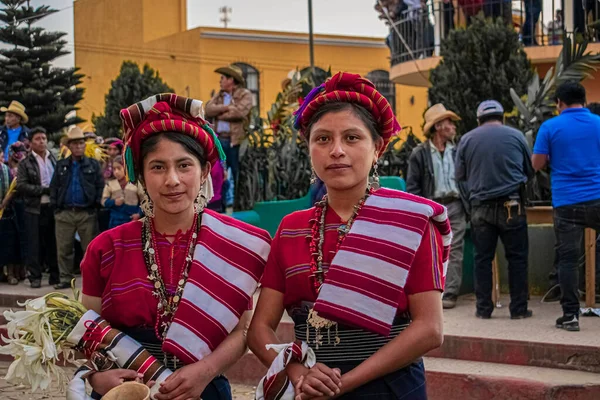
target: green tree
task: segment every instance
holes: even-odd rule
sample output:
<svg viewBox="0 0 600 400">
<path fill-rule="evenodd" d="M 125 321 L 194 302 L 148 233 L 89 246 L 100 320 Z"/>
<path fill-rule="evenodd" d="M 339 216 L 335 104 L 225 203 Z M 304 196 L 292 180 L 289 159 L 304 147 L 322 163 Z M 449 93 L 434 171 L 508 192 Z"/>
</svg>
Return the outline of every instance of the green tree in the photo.
<svg viewBox="0 0 600 400">
<path fill-rule="evenodd" d="M 108 93 L 105 97 L 105 111 L 104 115 L 98 116 L 92 116 L 92 121 L 95 127 L 97 134 L 106 137 L 121 137 L 121 121 L 119 115 L 120 110 L 127 107 L 152 95 L 167 92 L 175 92 L 162 79 L 157 72 L 146 63 L 141 71 L 137 63 L 130 61 L 125 61 L 122 65 L 119 74 L 116 79 L 111 82 L 111 87 Z"/>
<path fill-rule="evenodd" d="M 69 53 L 65 48 L 67 42 L 63 39 L 66 33 L 62 32 L 50 32 L 34 25 L 45 17 L 58 11 L 48 6 L 32 7 L 29 0 L 1 0 L 0 5 L 4 6 L 0 11 L 0 39 L 5 45 L 0 51 L 0 106 L 7 106 L 13 99 L 25 104 L 27 114 L 30 118 L 29 126 L 42 126 L 52 133 L 60 131 L 64 127 L 84 121 L 70 113 L 79 109 L 76 106 L 82 98 L 84 90 L 76 86 L 81 83 L 83 75 L 78 73 L 78 68 L 59 68 L 51 65 L 54 60 Z"/>
<path fill-rule="evenodd" d="M 500 102 L 507 111 L 514 108 L 509 89 L 514 88 L 518 94 L 525 92 L 533 74 L 530 63 L 516 32 L 499 19 L 495 21 L 486 20 L 479 16 L 468 28 L 454 30 L 441 45 L 441 62 L 431 73 L 431 82 L 432 86 L 429 90 L 429 97 L 431 104 L 441 103 L 458 114 L 463 119 L 458 124 L 459 135 L 477 127 L 476 108 L 480 102 L 489 99 L 494 99 Z"/>
</svg>

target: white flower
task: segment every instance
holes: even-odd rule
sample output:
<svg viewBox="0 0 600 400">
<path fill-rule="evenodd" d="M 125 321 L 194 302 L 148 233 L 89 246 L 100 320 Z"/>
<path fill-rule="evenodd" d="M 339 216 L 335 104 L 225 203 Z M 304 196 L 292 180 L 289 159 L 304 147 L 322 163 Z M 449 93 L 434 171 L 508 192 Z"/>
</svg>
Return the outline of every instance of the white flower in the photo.
<svg viewBox="0 0 600 400">
<path fill-rule="evenodd" d="M 27 300 L 23 303 L 18 303 L 18 305 L 23 306 L 28 310 L 35 311 L 44 311 L 47 307 L 46 303 L 48 295 L 46 295 L 41 297 L 33 299 L 29 299 Z"/>
<path fill-rule="evenodd" d="M 13 312 L 12 310 L 4 311 L 4 316 L 7 321 L 7 329 L 9 337 L 14 338 L 23 331 L 35 332 L 39 328 L 40 320 L 42 316 L 41 312 L 31 311 L 21 311 Z"/>
</svg>

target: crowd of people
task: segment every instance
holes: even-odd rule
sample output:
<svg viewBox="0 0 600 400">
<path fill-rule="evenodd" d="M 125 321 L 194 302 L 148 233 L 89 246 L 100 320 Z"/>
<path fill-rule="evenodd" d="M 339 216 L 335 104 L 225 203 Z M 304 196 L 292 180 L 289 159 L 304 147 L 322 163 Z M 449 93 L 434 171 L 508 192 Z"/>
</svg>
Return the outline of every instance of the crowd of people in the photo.
<svg viewBox="0 0 600 400">
<path fill-rule="evenodd" d="M 564 314 L 556 320 L 556 327 L 572 331 L 579 331 L 579 268 L 582 257 L 584 228 L 589 227 L 600 231 L 600 129 L 599 104 L 593 103 L 586 108 L 586 89 L 579 83 L 565 82 L 556 89 L 556 101 L 560 115 L 545 122 L 539 130 L 532 155 L 523 133 L 504 124 L 504 109 L 499 102 L 492 100 L 482 102 L 476 110 L 479 127 L 463 135 L 458 145 L 453 144 L 456 133 L 455 122 L 461 118 L 438 103 L 426 111 L 424 131 L 427 140 L 414 149 L 409 160 L 407 191 L 431 199 L 447 207 L 453 235 L 442 307 L 449 309 L 456 306 L 462 277 L 464 233 L 469 219 L 474 250 L 474 270 L 476 302 L 476 317 L 490 319 L 495 308 L 492 299 L 492 263 L 495 257 L 498 238 L 502 242 L 508 264 L 511 319 L 529 318 L 533 314 L 527 307 L 529 294 L 528 277 L 528 263 L 529 253 L 525 185 L 533 177 L 535 172 L 550 164 L 556 240 L 557 281 L 560 288 L 559 296 Z M 596 280 L 596 292 L 600 291 L 600 280 Z M 600 267 L 596 273 L 600 278 Z"/>
<path fill-rule="evenodd" d="M 32 288 L 41 288 L 44 271 L 49 273 L 48 284 L 60 289 L 70 287 L 75 274 L 79 274 L 79 264 L 90 242 L 101 232 L 144 217 L 142 206 L 148 197 L 139 184 L 134 184 L 127 179 L 125 145 L 121 138 L 102 138 L 76 127 L 71 128 L 60 141 L 60 147 L 48 148 L 48 134 L 43 127 L 27 128 L 29 119 L 24 105 L 14 100 L 9 106 L 1 109 L 5 116 L 0 138 L 0 259 L 0 280 L 13 286 L 28 278 Z M 239 67 L 233 65 L 217 69 L 217 73 L 221 74 L 220 91 L 206 104 L 206 111 L 213 122 L 227 158 L 227 164 L 218 163 L 210 170 L 214 189 L 212 198 L 207 207 L 222 213 L 230 203 L 225 202 L 226 193 L 231 190 L 238 173 L 239 146 L 252 105 L 251 93 L 245 88 L 243 75 Z"/>
<path fill-rule="evenodd" d="M 500 238 L 508 259 L 511 319 L 532 318 L 528 305 L 528 232 L 523 187 L 539 168 L 551 164 L 559 279 L 563 312 L 555 326 L 571 331 L 579 331 L 578 266 L 584 227 L 600 228 L 600 118 L 586 109 L 585 89 L 578 83 L 562 83 L 555 92 L 560 115 L 542 124 L 532 155 L 522 133 L 505 125 L 503 105 L 493 100 L 483 101 L 475 111 L 480 125 L 454 144 L 458 115 L 438 103 L 425 112 L 425 141 L 414 150 L 409 161 L 407 193 L 379 187 L 378 161 L 391 138 L 402 130 L 389 103 L 371 82 L 355 74 L 340 72 L 312 90 L 295 113 L 295 126 L 307 142 L 314 175 L 322 184 L 314 207 L 285 216 L 272 239 L 266 231 L 223 214 L 222 188 L 226 169 L 236 176 L 240 137 L 252 102 L 240 69 L 232 65 L 219 69 L 221 90 L 205 106 L 212 125 L 204 118 L 202 102 L 172 94 L 156 94 L 121 111 L 124 137 L 101 140 L 75 127 L 69 130 L 57 155 L 49 151 L 47 132 L 41 127 L 26 129 L 26 107 L 14 101 L 6 110 L 6 125 L 0 136 L 0 143 L 8 153 L 1 170 L 2 235 L 14 242 L 1 251 L 10 285 L 28 276 L 32 287 L 41 287 L 42 272 L 48 268 L 50 283 L 59 289 L 69 287 L 75 271 L 73 258 L 77 240 L 85 254 L 81 263 L 83 306 L 100 318 L 86 321 L 81 336 L 88 361 L 71 381 L 87 380 L 98 399 L 125 380 L 154 381 L 155 399 L 231 399 L 231 389 L 223 372 L 240 359 L 248 346 L 269 370 L 257 387 L 257 398 L 308 399 L 337 397 L 393 399 L 406 392 L 414 399 L 427 399 L 423 356 L 443 343 L 443 308 L 455 307 L 461 283 L 465 231 L 469 217 L 475 253 L 476 317 L 492 318 L 492 261 Z M 294 320 L 296 342 L 281 344 L 276 332 L 284 311 Z M 260 282 L 262 289 L 252 317 L 253 296 Z M 133 342 L 140 349 L 123 349 Z"/>
<path fill-rule="evenodd" d="M 439 3 L 425 0 L 382 0 L 376 2 L 375 6 L 380 18 L 389 25 L 393 24 L 386 42 L 400 63 L 413 58 L 428 57 L 432 55 L 434 50 L 434 29 L 439 29 L 440 38 L 444 40 L 455 27 L 469 26 L 477 15 L 481 13 L 487 18 L 502 19 L 505 23 L 518 29 L 521 40 L 525 46 L 536 46 L 542 44 L 561 45 L 565 28 L 564 13 L 562 9 L 553 9 L 553 15 L 548 16 L 543 14 L 544 0 L 443 0 Z M 597 41 L 600 37 L 599 31 L 590 22 L 596 21 L 600 11 L 600 4 L 595 0 L 574 1 L 572 17 L 573 30 L 579 34 L 587 34 L 591 27 L 595 32 L 589 37 Z M 435 15 L 439 12 L 440 18 L 439 27 L 436 27 Z"/>
</svg>

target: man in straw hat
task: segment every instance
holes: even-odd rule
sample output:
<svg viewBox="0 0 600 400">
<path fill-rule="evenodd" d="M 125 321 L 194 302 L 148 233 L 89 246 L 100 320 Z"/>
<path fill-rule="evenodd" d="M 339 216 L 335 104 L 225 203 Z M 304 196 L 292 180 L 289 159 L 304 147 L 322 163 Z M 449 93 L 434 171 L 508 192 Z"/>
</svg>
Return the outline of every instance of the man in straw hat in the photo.
<svg viewBox="0 0 600 400">
<path fill-rule="evenodd" d="M 5 161 L 8 160 L 8 149 L 10 145 L 18 141 L 23 142 L 28 148 L 29 140 L 29 128 L 23 125 L 28 122 L 29 118 L 25 111 L 25 106 L 17 101 L 12 101 L 8 107 L 1 107 L 0 111 L 5 113 L 4 125 L 0 132 L 0 147 L 3 151 L 4 149 Z"/>
<path fill-rule="evenodd" d="M 489 100 L 481 103 L 477 109 L 477 118 L 480 126 L 463 136 L 458 147 L 456 161 L 456 177 L 458 181 L 465 181 L 468 189 L 471 209 L 471 233 L 475 254 L 475 273 L 476 317 L 489 320 L 494 309 L 492 297 L 493 281 L 492 262 L 495 256 L 498 238 L 502 241 L 508 263 L 509 283 L 511 300 L 509 307 L 511 319 L 519 319 L 531 317 L 532 313 L 528 308 L 528 236 L 523 191 L 525 183 L 534 175 L 530 159 L 531 153 L 523 134 L 517 130 L 504 125 L 504 109 L 498 101 Z"/>
<path fill-rule="evenodd" d="M 235 65 L 229 65 L 215 70 L 215 72 L 221 75 L 220 82 L 220 89 L 206 105 L 205 110 L 207 119 L 214 118 L 215 122 L 214 126 L 226 156 L 227 166 L 230 168 L 233 175 L 234 183 L 237 182 L 239 167 L 239 146 L 244 138 L 245 134 L 245 127 L 249 120 L 249 115 L 253 105 L 252 93 L 244 87 L 245 81 L 241 68 Z"/>
<path fill-rule="evenodd" d="M 416 147 L 410 156 L 407 177 L 407 191 L 414 194 L 433 200 L 447 207 L 448 213 L 452 228 L 453 236 L 443 298 L 443 306 L 447 309 L 455 307 L 462 280 L 462 273 L 464 238 L 466 227 L 466 213 L 461 197 L 460 187 L 455 180 L 455 166 L 456 150 L 453 140 L 456 134 L 456 127 L 454 122 L 461 119 L 453 112 L 448 110 L 441 104 L 437 104 L 425 111 L 424 135 L 428 140 Z"/>
<path fill-rule="evenodd" d="M 81 245 L 84 253 L 90 241 L 98 234 L 98 226 L 96 210 L 100 205 L 104 184 L 101 167 L 97 160 L 85 156 L 85 135 L 79 127 L 72 127 L 67 134 L 67 145 L 71 153 L 70 156 L 57 162 L 54 176 L 50 185 L 51 204 L 55 212 L 55 224 L 60 283 L 55 285 L 56 289 L 68 288 L 73 277 L 73 260 L 75 233 L 78 233 L 81 239 Z"/>
</svg>

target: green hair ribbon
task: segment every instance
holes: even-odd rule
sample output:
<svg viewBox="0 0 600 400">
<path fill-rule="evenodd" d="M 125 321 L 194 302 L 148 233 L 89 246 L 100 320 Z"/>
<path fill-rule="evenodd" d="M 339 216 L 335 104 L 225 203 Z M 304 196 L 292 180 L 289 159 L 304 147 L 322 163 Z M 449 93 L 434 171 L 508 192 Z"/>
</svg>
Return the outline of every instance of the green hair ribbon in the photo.
<svg viewBox="0 0 600 400">
<path fill-rule="evenodd" d="M 132 183 L 135 183 L 136 179 L 135 172 L 135 165 L 131 148 L 127 145 L 125 151 L 124 156 L 124 160 L 126 168 L 126 172 L 128 181 Z"/>
<path fill-rule="evenodd" d="M 210 134 L 213 138 L 215 146 L 216 147 L 219 154 L 219 157 L 222 162 L 226 161 L 226 157 L 225 153 L 217 136 L 213 130 L 208 123 L 207 123 L 202 126 L 202 128 Z"/>
</svg>

